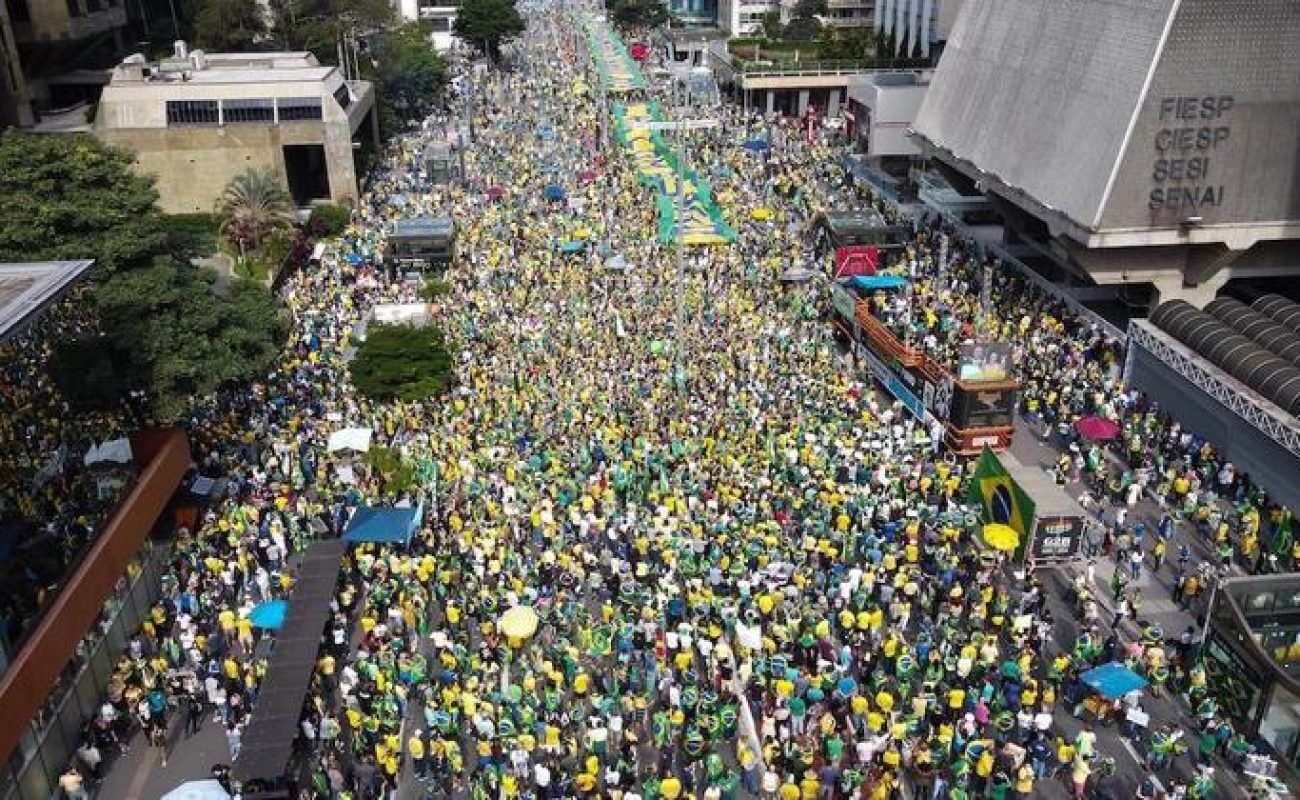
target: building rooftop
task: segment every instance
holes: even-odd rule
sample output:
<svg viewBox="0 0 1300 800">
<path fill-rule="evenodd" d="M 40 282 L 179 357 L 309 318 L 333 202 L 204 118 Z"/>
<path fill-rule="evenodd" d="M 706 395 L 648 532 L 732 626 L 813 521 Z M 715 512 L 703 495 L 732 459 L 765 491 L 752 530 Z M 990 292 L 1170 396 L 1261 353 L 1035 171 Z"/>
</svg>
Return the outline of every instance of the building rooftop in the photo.
<svg viewBox="0 0 1300 800">
<path fill-rule="evenodd" d="M 130 55 L 114 69 L 111 84 L 117 86 L 133 84 L 162 87 L 184 84 L 215 85 L 286 83 L 321 83 L 336 71 L 336 67 L 320 64 L 312 53 L 304 51 L 241 53 L 210 53 L 200 50 L 190 50 L 183 42 L 178 42 L 172 57 L 149 63 L 141 54 Z"/>
<path fill-rule="evenodd" d="M 16 263 L 0 263 L 0 342 L 19 333 L 47 306 L 56 300 L 92 266 L 93 260 Z"/>
</svg>

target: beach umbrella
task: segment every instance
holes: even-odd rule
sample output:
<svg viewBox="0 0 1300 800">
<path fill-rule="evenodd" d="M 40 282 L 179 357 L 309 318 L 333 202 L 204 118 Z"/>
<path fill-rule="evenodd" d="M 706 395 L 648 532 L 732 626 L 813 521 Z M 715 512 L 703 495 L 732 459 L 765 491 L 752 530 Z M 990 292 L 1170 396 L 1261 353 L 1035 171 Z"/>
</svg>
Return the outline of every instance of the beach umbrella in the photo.
<svg viewBox="0 0 1300 800">
<path fill-rule="evenodd" d="M 503 613 L 499 620 L 498 624 L 500 631 L 510 639 L 521 641 L 530 637 L 536 632 L 539 622 L 538 615 L 534 609 L 528 606 L 514 606 Z"/>
<path fill-rule="evenodd" d="M 752 209 L 751 214 L 751 218 L 756 221 L 766 221 L 771 220 L 773 216 L 773 212 L 770 208 L 763 207 Z"/>
<path fill-rule="evenodd" d="M 564 188 L 557 184 L 548 184 L 544 190 L 544 196 L 547 200 L 554 201 L 563 201 L 567 196 Z"/>
<path fill-rule="evenodd" d="M 578 239 L 571 239 L 561 243 L 560 248 L 561 252 L 568 254 L 574 253 L 582 250 L 586 243 Z"/>
<path fill-rule="evenodd" d="M 487 196 L 490 201 L 494 201 L 501 198 L 504 194 L 504 189 L 500 186 L 492 186 L 487 191 Z"/>
<path fill-rule="evenodd" d="M 598 176 L 597 171 L 590 169 L 581 171 L 578 177 L 584 182 L 593 182 Z"/>
<path fill-rule="evenodd" d="M 759 138 L 752 138 L 745 141 L 742 146 L 747 150 L 754 152 L 761 152 L 769 149 L 769 144 L 765 139 Z"/>
<path fill-rule="evenodd" d="M 283 626 L 288 608 L 288 603 L 283 600 L 272 600 L 260 604 L 252 609 L 248 617 L 254 626 L 264 629 L 273 630 L 278 630 Z"/>
<path fill-rule="evenodd" d="M 1018 532 L 1008 525 L 1000 523 L 991 523 L 984 526 L 982 530 L 984 542 L 994 549 L 1005 552 L 1013 551 L 1019 546 L 1020 538 Z"/>
<path fill-rule="evenodd" d="M 1117 438 L 1120 432 L 1120 427 L 1116 422 L 1102 417 L 1092 416 L 1080 418 L 1075 424 L 1075 428 L 1082 437 L 1091 441 L 1108 441 Z"/>
<path fill-rule="evenodd" d="M 793 283 L 800 283 L 805 282 L 814 277 L 816 273 L 812 270 L 796 267 L 787 270 L 781 274 L 780 279 L 782 282 Z"/>
<path fill-rule="evenodd" d="M 538 127 L 536 131 L 539 138 L 546 140 L 550 140 L 554 138 L 554 131 L 552 127 L 548 125 L 543 125 Z"/>
<path fill-rule="evenodd" d="M 214 779 L 192 780 L 161 796 L 161 800 L 230 800 L 230 795 L 222 786 L 220 782 Z"/>
</svg>

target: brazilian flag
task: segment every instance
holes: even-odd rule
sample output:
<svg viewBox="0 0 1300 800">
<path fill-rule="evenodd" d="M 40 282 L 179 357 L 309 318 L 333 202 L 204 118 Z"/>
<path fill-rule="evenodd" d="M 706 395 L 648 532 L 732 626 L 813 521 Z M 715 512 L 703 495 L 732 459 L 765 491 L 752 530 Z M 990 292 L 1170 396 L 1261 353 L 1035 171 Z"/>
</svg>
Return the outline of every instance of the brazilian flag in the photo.
<svg viewBox="0 0 1300 800">
<path fill-rule="evenodd" d="M 980 509 L 983 523 L 1000 523 L 1008 525 L 1018 532 L 1021 543 L 1015 554 L 1015 561 L 1023 562 L 1025 548 L 1034 519 L 1035 505 L 1031 498 L 1024 492 L 990 449 L 986 446 L 981 453 L 969 485 L 968 503 Z"/>
</svg>

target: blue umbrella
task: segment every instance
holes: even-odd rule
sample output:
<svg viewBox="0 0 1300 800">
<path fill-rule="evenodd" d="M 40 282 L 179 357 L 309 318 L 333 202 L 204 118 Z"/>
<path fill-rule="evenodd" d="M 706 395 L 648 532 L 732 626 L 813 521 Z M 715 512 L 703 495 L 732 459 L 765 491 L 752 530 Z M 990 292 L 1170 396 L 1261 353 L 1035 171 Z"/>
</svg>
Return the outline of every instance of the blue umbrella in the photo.
<svg viewBox="0 0 1300 800">
<path fill-rule="evenodd" d="M 352 265 L 358 265 L 362 263 L 363 259 L 361 255 L 356 253 L 350 253 L 345 256 L 345 260 Z"/>
<path fill-rule="evenodd" d="M 561 201 L 565 199 L 566 193 L 563 187 L 556 184 L 550 184 L 545 187 L 544 192 L 545 198 L 552 201 Z"/>
<path fill-rule="evenodd" d="M 742 146 L 746 149 L 752 152 L 760 152 L 769 149 L 769 144 L 765 139 L 759 138 L 754 138 L 745 141 Z"/>
<path fill-rule="evenodd" d="M 537 128 L 537 134 L 539 138 L 546 140 L 550 140 L 554 138 L 554 131 L 552 127 L 548 125 L 542 125 Z"/>
<path fill-rule="evenodd" d="M 250 620 L 254 626 L 265 629 L 278 630 L 283 626 L 288 607 L 287 601 L 281 600 L 273 600 L 260 604 L 253 608 L 249 615 Z"/>
<path fill-rule="evenodd" d="M 562 252 L 567 254 L 577 252 L 583 249 L 585 242 L 576 239 L 563 242 L 560 248 Z"/>
<path fill-rule="evenodd" d="M 1131 692 L 1142 688 L 1149 684 L 1147 680 L 1119 662 L 1111 662 L 1082 673 L 1081 678 L 1084 683 L 1108 699 L 1118 699 Z"/>
</svg>

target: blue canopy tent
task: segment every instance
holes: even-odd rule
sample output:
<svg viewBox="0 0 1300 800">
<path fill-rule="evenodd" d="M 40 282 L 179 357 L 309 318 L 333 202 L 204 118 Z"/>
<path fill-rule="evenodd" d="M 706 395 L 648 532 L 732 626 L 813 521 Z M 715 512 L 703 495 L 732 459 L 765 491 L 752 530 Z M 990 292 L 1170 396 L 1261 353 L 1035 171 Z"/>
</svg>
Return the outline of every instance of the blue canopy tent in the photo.
<svg viewBox="0 0 1300 800">
<path fill-rule="evenodd" d="M 253 625 L 259 628 L 270 630 L 278 630 L 283 626 L 289 604 L 284 600 L 271 600 L 260 604 L 253 608 L 249 614 L 249 619 Z"/>
<path fill-rule="evenodd" d="M 848 283 L 855 288 L 868 291 L 891 289 L 897 289 L 906 285 L 908 279 L 904 276 L 892 275 L 874 275 L 870 276 L 857 276 L 849 279 Z"/>
<path fill-rule="evenodd" d="M 423 522 L 423 505 L 413 507 L 400 508 L 363 506 L 357 509 L 350 520 L 344 534 L 344 540 L 351 543 L 361 543 L 366 542 L 407 544 Z"/>
<path fill-rule="evenodd" d="M 1147 680 L 1119 662 L 1111 662 L 1090 670 L 1081 675 L 1082 681 L 1096 692 L 1109 699 L 1118 699 L 1131 692 L 1142 688 L 1149 684 Z"/>
</svg>

